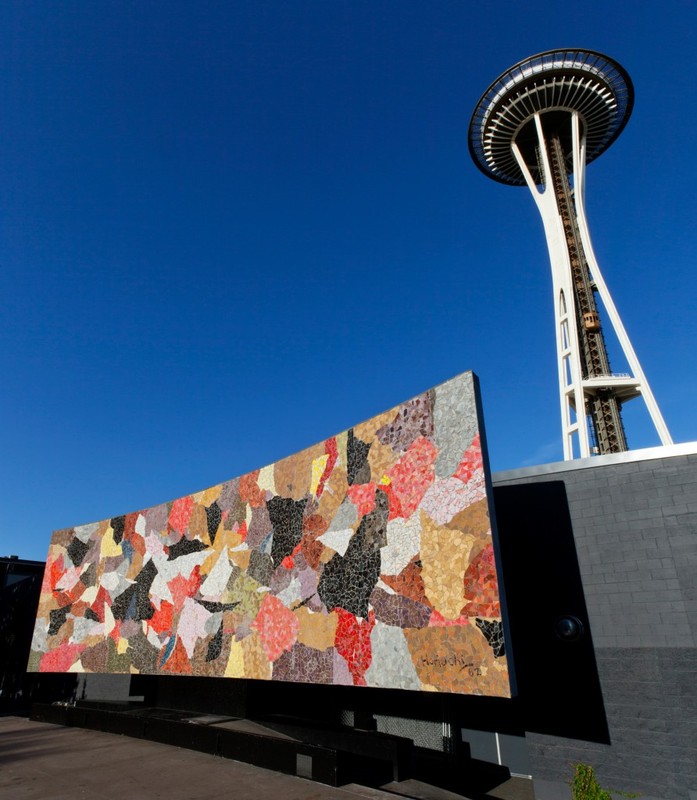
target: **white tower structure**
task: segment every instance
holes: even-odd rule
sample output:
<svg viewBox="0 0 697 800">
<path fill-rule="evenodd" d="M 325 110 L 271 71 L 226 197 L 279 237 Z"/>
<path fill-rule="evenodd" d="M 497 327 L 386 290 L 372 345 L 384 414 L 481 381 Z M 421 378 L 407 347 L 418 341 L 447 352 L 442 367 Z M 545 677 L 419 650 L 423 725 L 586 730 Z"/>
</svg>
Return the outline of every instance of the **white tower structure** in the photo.
<svg viewBox="0 0 697 800">
<path fill-rule="evenodd" d="M 476 106 L 469 128 L 469 150 L 476 165 L 489 177 L 509 185 L 528 185 L 542 218 L 552 270 L 564 459 L 625 451 L 627 446 L 620 406 L 631 398 L 642 397 L 663 446 L 673 442 L 602 275 L 591 244 L 584 205 L 587 164 L 604 152 L 621 133 L 632 111 L 634 95 L 630 77 L 618 63 L 595 51 L 571 49 L 548 51 L 523 60 L 502 74 L 486 91 Z M 599 295 L 632 373 L 616 375 L 611 371 L 596 300 Z"/>
</svg>

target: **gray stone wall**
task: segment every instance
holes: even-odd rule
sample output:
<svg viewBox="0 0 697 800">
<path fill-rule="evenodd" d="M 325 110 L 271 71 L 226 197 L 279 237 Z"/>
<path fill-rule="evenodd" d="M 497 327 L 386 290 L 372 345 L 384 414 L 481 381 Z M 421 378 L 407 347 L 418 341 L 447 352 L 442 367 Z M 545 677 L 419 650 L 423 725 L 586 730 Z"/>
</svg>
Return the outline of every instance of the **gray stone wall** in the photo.
<svg viewBox="0 0 697 800">
<path fill-rule="evenodd" d="M 536 734 L 527 734 L 531 767 L 539 799 L 570 797 L 567 784 L 575 761 L 594 765 L 604 788 L 640 792 L 644 800 L 654 797 L 664 800 L 697 800 L 697 445 L 603 457 L 494 475 L 494 487 L 555 480 L 564 481 L 611 741 L 608 745 Z"/>
</svg>

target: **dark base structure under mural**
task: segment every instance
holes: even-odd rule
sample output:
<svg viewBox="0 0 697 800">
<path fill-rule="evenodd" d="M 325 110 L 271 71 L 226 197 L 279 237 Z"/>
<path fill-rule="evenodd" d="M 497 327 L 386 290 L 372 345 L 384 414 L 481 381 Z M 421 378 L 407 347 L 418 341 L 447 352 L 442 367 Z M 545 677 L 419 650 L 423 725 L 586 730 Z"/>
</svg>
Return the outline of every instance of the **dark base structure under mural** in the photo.
<svg viewBox="0 0 697 800">
<path fill-rule="evenodd" d="M 36 702 L 34 719 L 119 733 L 196 749 L 336 785 L 348 782 L 387 787 L 410 777 L 468 797 L 567 799 L 574 763 L 593 764 L 603 786 L 660 800 L 692 800 L 697 783 L 696 694 L 697 443 L 542 465 L 488 477 L 474 378 L 469 373 L 300 454 L 304 468 L 290 460 L 184 500 L 55 535 L 47 565 L 30 663 L 36 680 L 50 678 L 52 668 L 65 670 L 56 703 Z M 415 634 L 432 636 L 430 651 L 414 646 Z M 289 512 L 277 515 L 278 496 Z M 475 406 L 457 403 L 469 394 Z M 148 657 L 137 651 L 146 640 Z M 349 593 L 341 583 L 357 582 Z"/>
</svg>

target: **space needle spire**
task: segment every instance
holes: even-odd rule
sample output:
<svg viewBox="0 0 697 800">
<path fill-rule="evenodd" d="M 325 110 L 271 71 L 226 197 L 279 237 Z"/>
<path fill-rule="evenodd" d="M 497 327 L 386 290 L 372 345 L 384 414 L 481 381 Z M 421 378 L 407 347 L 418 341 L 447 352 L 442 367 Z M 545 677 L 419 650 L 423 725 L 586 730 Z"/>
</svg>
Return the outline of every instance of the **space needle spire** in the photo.
<svg viewBox="0 0 697 800">
<path fill-rule="evenodd" d="M 601 273 L 592 248 L 584 205 L 586 165 L 605 151 L 623 131 L 633 108 L 634 93 L 629 75 L 615 60 L 587 49 L 552 50 L 527 58 L 507 70 L 487 89 L 475 108 L 469 128 L 469 149 L 476 166 L 490 178 L 509 185 L 527 185 L 542 217 L 552 269 L 564 459 L 621 452 L 628 449 L 621 412 L 622 404 L 633 398 L 642 397 L 663 446 L 673 442 Z M 610 367 L 597 300 L 599 296 L 632 374 L 614 374 Z"/>
</svg>

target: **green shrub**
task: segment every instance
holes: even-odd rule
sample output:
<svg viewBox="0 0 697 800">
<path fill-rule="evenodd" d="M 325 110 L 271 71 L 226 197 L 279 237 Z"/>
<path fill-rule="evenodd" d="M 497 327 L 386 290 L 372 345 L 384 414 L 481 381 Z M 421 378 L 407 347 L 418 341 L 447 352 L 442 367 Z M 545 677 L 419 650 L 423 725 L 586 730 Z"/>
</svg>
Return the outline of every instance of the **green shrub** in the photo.
<svg viewBox="0 0 697 800">
<path fill-rule="evenodd" d="M 592 766 L 580 763 L 575 765 L 574 777 L 570 784 L 572 789 L 573 800 L 613 800 L 611 792 L 602 788 L 599 784 Z M 613 793 L 629 798 L 634 798 L 638 796 L 637 794 L 613 791 Z"/>
<path fill-rule="evenodd" d="M 571 784 L 573 800 L 612 800 L 611 793 L 601 788 L 595 775 L 594 768 L 588 765 L 578 763 L 575 767 L 574 776 Z"/>
</svg>

